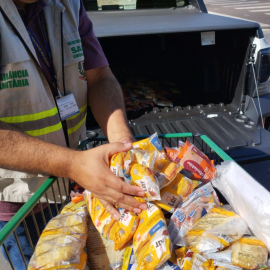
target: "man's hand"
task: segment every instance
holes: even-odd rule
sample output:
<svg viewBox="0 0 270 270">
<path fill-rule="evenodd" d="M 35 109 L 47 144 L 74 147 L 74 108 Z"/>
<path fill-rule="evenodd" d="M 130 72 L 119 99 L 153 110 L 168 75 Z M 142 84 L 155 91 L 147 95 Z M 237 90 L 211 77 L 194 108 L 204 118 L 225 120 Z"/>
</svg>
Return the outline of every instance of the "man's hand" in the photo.
<svg viewBox="0 0 270 270">
<path fill-rule="evenodd" d="M 144 196 L 145 194 L 141 188 L 126 183 L 110 171 L 109 166 L 109 158 L 116 153 L 129 151 L 132 147 L 132 143 L 128 143 L 124 144 L 119 142 L 119 143 L 106 144 L 87 151 L 78 152 L 72 166 L 70 178 L 77 182 L 86 189 L 92 192 L 92 194 L 100 200 L 106 209 L 115 219 L 119 219 L 120 215 L 114 206 L 118 206 L 120 207 L 139 214 L 143 209 L 147 209 L 147 205 L 142 203 L 136 202 L 138 201 L 131 196 Z"/>
</svg>

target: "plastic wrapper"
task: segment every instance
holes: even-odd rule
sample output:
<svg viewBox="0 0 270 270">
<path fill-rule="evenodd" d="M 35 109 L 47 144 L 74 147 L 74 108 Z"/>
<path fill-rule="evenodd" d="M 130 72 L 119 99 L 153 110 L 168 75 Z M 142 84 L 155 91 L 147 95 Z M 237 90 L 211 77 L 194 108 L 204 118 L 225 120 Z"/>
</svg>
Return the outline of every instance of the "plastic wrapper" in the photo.
<svg viewBox="0 0 270 270">
<path fill-rule="evenodd" d="M 135 260 L 134 255 L 133 249 L 132 247 L 128 247 L 125 249 L 123 262 L 122 269 L 123 270 L 136 270 L 137 266 L 137 264 Z"/>
<path fill-rule="evenodd" d="M 131 176 L 131 185 L 136 185 L 141 187 L 145 193 L 146 194 L 146 198 L 144 198 L 150 201 L 159 200 L 160 200 L 160 193 L 159 184 L 156 180 L 154 174 L 152 170 L 142 165 L 138 164 L 134 164 L 132 167 L 130 172 Z"/>
<path fill-rule="evenodd" d="M 238 214 L 246 221 L 249 227 L 256 237 L 263 241 L 270 251 L 270 232 L 269 228 L 270 220 L 270 193 L 236 163 L 233 161 L 227 161 L 218 166 L 217 167 L 217 175 L 215 179 L 212 180 L 213 184 L 222 194 L 235 211 Z"/>
<path fill-rule="evenodd" d="M 209 181 L 214 178 L 215 174 L 215 167 L 214 165 L 205 154 L 200 151 L 200 150 L 187 140 L 184 147 L 183 148 L 178 155 L 175 161 L 177 164 L 180 160 L 180 165 L 182 166 L 188 171 L 192 172 L 192 176 L 190 178 L 193 180 L 200 180 L 205 182 Z"/>
<path fill-rule="evenodd" d="M 198 220 L 213 208 L 220 205 L 219 201 L 213 188 L 210 182 L 209 183 L 199 188 L 189 195 L 185 200 L 175 211 L 172 216 L 168 228 L 169 234 L 174 243 L 172 244 L 182 246 L 186 244 L 183 238 L 186 234 Z"/>
<path fill-rule="evenodd" d="M 166 154 L 162 147 L 162 146 L 158 137 L 158 135 L 159 134 L 155 133 L 154 134 L 147 138 L 133 143 L 133 148 L 138 149 L 152 151 L 156 151 L 161 152 L 165 154 Z"/>
<path fill-rule="evenodd" d="M 60 269 L 66 267 L 81 269 L 85 266 L 86 259 L 84 254 L 82 254 L 86 242 L 87 234 L 87 226 L 85 217 L 83 217 L 75 213 L 67 213 L 55 217 L 47 224 L 36 246 L 35 251 L 29 263 L 28 269 Z"/>
<path fill-rule="evenodd" d="M 130 172 L 132 165 L 134 165 L 136 163 L 143 165 L 151 169 L 151 171 L 154 167 L 155 162 L 158 152 L 156 151 L 151 151 L 135 149 L 131 149 L 133 150 L 128 151 L 125 156 L 124 159 L 124 174 L 126 178 L 130 177 Z"/>
<path fill-rule="evenodd" d="M 83 198 L 82 200 L 75 202 L 71 202 L 64 206 L 61 212 L 61 214 L 70 213 L 74 212 L 75 213 L 79 214 L 79 215 L 88 217 L 89 215 L 86 205 L 86 203 Z"/>
<path fill-rule="evenodd" d="M 180 166 L 180 165 L 170 161 L 167 157 L 166 154 L 160 152 L 157 157 L 156 160 L 154 167 L 155 175 L 159 183 L 161 188 L 167 186 L 177 175 L 182 169 L 183 167 Z"/>
<path fill-rule="evenodd" d="M 194 256 L 194 252 L 190 250 L 187 250 L 185 255 L 183 259 L 182 257 L 180 262 L 178 259 L 178 265 L 180 266 L 181 270 L 191 270 L 192 266 L 193 256 Z"/>
<path fill-rule="evenodd" d="M 140 219 L 140 223 L 135 234 L 133 238 L 133 247 L 134 251 L 135 259 L 138 265 L 137 270 L 153 269 L 157 268 L 170 259 L 172 250 L 171 242 L 168 233 L 165 219 L 163 214 L 160 208 L 152 203 L 147 202 L 148 209 L 142 211 L 139 215 Z M 140 201 L 143 199 L 136 198 Z"/>
<path fill-rule="evenodd" d="M 156 270 L 180 270 L 180 268 L 177 263 L 177 259 L 176 255 L 174 251 L 172 251 L 171 258 L 160 266 L 161 267 L 156 268 Z"/>
<path fill-rule="evenodd" d="M 198 181 L 193 181 L 185 177 L 181 174 L 179 173 L 174 180 L 170 182 L 167 186 L 161 189 L 160 193 L 161 197 L 161 201 L 155 201 L 155 205 L 156 204 L 163 209 L 171 213 L 173 213 L 180 202 L 182 202 L 184 198 L 190 195 L 194 188 L 195 188 L 201 183 Z"/>
<path fill-rule="evenodd" d="M 118 208 L 120 215 L 120 220 L 118 221 L 114 219 L 106 210 L 99 200 L 93 196 L 88 190 L 85 194 L 85 198 L 90 215 L 93 222 L 100 234 L 108 240 L 114 243 L 115 250 L 121 249 L 133 236 L 139 223 L 139 217 L 133 213 L 121 208 Z"/>
<path fill-rule="evenodd" d="M 165 145 L 165 148 L 167 156 L 171 162 L 174 162 L 175 158 L 177 157 L 178 149 L 176 148 L 177 149 L 166 147 Z"/>
<path fill-rule="evenodd" d="M 204 254 L 204 256 L 206 259 L 210 259 L 218 262 L 231 264 L 231 247 L 228 248 L 222 251 L 218 252 Z"/>
<path fill-rule="evenodd" d="M 235 213 L 224 209 L 219 207 L 216 207 L 212 209 L 193 226 L 191 230 L 188 231 L 184 237 L 184 241 L 189 248 L 195 251 L 206 253 L 210 253 L 215 252 L 222 250 L 227 247 L 233 242 L 241 238 L 244 234 L 247 229 L 247 225 L 245 221 L 239 216 Z"/>
<path fill-rule="evenodd" d="M 232 244 L 231 260 L 233 265 L 243 268 L 248 269 L 254 269 L 260 267 L 267 267 L 268 251 L 266 247 L 262 241 L 255 237 L 243 237 L 236 242 Z"/>
<path fill-rule="evenodd" d="M 124 178 L 123 169 L 124 171 L 124 159 L 126 154 L 122 152 L 123 153 L 118 153 L 112 156 L 110 160 L 110 170 L 117 176 L 121 178 Z"/>
<path fill-rule="evenodd" d="M 182 262 L 185 257 L 188 250 L 187 247 L 182 247 L 173 251 L 175 252 L 177 259 L 177 263 L 179 267 L 182 265 Z"/>
<path fill-rule="evenodd" d="M 242 270 L 242 268 L 238 267 L 228 263 L 225 263 L 217 261 L 213 261 L 214 266 L 218 267 L 215 269 L 226 270 L 226 269 L 233 270 Z"/>
</svg>

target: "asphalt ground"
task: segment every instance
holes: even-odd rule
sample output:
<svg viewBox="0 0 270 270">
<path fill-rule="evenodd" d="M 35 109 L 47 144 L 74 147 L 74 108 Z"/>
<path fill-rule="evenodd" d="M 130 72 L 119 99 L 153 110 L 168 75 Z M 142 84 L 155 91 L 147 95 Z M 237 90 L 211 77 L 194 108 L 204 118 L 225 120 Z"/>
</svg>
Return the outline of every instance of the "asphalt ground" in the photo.
<svg viewBox="0 0 270 270">
<path fill-rule="evenodd" d="M 208 11 L 210 13 L 232 17 L 258 22 L 261 26 L 263 30 L 266 41 L 270 44 L 270 0 L 204 0 Z"/>
</svg>

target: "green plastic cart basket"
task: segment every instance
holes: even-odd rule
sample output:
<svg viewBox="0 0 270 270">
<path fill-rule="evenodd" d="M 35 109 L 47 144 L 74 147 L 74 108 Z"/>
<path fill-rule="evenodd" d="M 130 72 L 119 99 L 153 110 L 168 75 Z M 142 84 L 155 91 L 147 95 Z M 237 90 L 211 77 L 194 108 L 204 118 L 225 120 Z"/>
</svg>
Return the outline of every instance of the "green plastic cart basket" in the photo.
<svg viewBox="0 0 270 270">
<path fill-rule="evenodd" d="M 36 231 L 39 237 L 41 233 L 37 223 L 34 211 L 33 212 L 34 207 L 39 206 L 43 221 L 45 227 L 47 223 L 44 214 L 44 204 L 41 203 L 41 198 L 46 198 L 46 203 L 50 214 L 50 218 L 53 218 L 53 216 L 48 198 L 48 192 L 53 195 L 57 215 L 60 213 L 60 209 L 68 202 L 68 199 L 64 201 L 62 195 L 64 194 L 66 198 L 70 198 L 65 184 L 65 180 L 54 177 L 49 177 L 33 195 L 4 227 L 0 232 L 0 244 L 4 249 L 12 269 L 15 269 L 4 242 L 13 234 L 17 243 L 21 255 L 25 265 L 27 268 L 27 262 L 23 254 L 22 249 L 17 236 L 15 230 L 21 223 L 24 225 L 30 243 L 34 252 L 34 248 L 25 219 L 27 217 L 32 216 Z M 160 134 L 159 137 L 164 148 L 164 146 L 174 147 L 178 145 L 178 140 L 184 141 L 188 139 L 204 152 L 208 157 L 215 161 L 215 164 L 220 164 L 221 161 L 232 160 L 227 154 L 205 135 L 188 133 L 176 133 L 172 134 Z M 79 150 L 86 150 L 108 142 L 106 138 L 98 138 L 92 137 L 82 142 L 78 147 Z M 149 137 L 150 135 L 145 135 L 135 136 L 136 140 L 140 140 Z M 61 204 L 56 203 L 56 198 L 61 197 Z M 64 186 L 64 190 L 60 188 L 60 182 L 63 181 L 62 186 Z"/>
</svg>

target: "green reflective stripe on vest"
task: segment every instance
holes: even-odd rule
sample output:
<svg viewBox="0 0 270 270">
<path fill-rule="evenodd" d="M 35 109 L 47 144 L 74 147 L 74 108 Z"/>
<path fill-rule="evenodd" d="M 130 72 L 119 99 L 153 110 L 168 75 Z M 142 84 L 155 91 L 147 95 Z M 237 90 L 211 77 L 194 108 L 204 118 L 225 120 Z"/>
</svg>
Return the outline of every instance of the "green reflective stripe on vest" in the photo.
<svg viewBox="0 0 270 270">
<path fill-rule="evenodd" d="M 57 131 L 61 129 L 62 128 L 62 124 L 60 121 L 58 124 L 44 128 L 36 130 L 26 131 L 24 132 L 27 134 L 34 137 L 43 135 Z"/>
<path fill-rule="evenodd" d="M 67 120 L 71 120 L 76 118 L 77 117 L 86 110 L 87 106 L 87 102 L 81 109 L 80 107 L 80 113 L 77 114 L 66 119 Z"/>
<path fill-rule="evenodd" d="M 20 123 L 25 122 L 38 120 L 53 116 L 58 113 L 58 110 L 55 106 L 54 108 L 49 110 L 33 114 L 24 115 L 18 116 L 4 117 L 0 118 L 0 121 L 7 123 Z"/>
<path fill-rule="evenodd" d="M 75 132 L 84 124 L 87 114 L 85 114 L 84 118 L 75 126 L 71 128 L 68 129 L 68 134 L 74 133 Z"/>
</svg>

